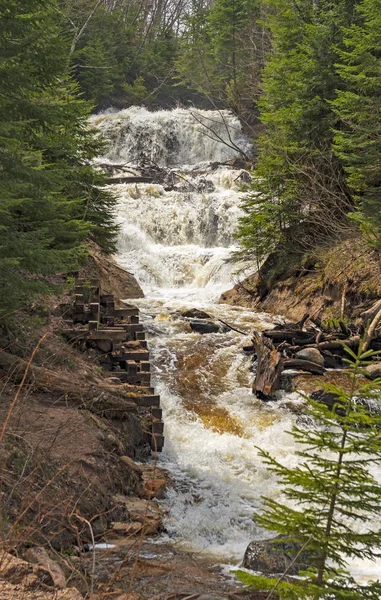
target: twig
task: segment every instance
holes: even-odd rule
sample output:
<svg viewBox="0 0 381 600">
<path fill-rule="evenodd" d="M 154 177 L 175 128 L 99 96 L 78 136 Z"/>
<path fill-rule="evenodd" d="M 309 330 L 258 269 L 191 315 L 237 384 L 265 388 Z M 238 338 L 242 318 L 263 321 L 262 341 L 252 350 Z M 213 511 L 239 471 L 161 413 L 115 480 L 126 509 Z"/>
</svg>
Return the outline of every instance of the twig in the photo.
<svg viewBox="0 0 381 600">
<path fill-rule="evenodd" d="M 91 580 L 90 587 L 90 593 L 93 594 L 94 588 L 95 569 L 96 565 L 96 559 L 95 540 L 92 526 L 90 522 L 88 520 L 77 513 L 76 516 L 78 520 L 87 524 L 89 528 L 92 542 L 93 555 L 92 564 Z"/>
<path fill-rule="evenodd" d="M 216 319 L 219 321 L 228 327 L 229 327 L 229 329 L 233 330 L 241 334 L 246 336 L 249 335 L 248 332 L 244 332 L 232 326 L 226 322 L 219 318 L 220 319 Z"/>
</svg>

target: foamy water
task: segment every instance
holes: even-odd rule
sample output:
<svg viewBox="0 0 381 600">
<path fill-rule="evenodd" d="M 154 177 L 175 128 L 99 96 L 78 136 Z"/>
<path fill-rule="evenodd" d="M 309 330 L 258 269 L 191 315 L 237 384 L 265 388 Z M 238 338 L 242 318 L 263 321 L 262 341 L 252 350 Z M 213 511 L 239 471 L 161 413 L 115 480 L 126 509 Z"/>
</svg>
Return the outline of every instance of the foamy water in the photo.
<svg viewBox="0 0 381 600">
<path fill-rule="evenodd" d="M 298 407 L 304 401 L 296 394 L 281 394 L 277 402 L 263 403 L 251 394 L 251 359 L 242 353 L 242 346 L 249 343 L 251 330 L 272 326 L 277 319 L 240 308 L 216 304 L 220 294 L 250 272 L 251 265 L 229 261 L 235 247 L 234 234 L 239 219 L 240 171 L 223 166 L 211 168 L 207 161 L 224 163 L 238 155 L 236 147 L 249 148 L 236 118 L 227 112 L 174 110 L 152 113 L 140 108 L 95 116 L 93 121 L 110 141 L 108 153 L 99 161 L 129 165 L 138 172 L 141 158 L 172 169 L 180 175 L 174 189 L 167 192 L 161 184 L 124 184 L 112 186 L 119 198 L 116 218 L 121 227 L 117 259 L 122 266 L 136 275 L 146 294 L 146 299 L 137 300 L 149 337 L 149 344 L 154 366 L 153 376 L 156 389 L 161 396 L 165 425 L 165 446 L 159 461 L 172 475 L 177 485 L 169 491 L 166 503 L 170 511 L 166 524 L 167 536 L 179 547 L 201 554 L 205 559 L 238 565 L 250 540 L 268 537 L 255 523 L 255 516 L 261 509 L 263 494 L 282 500 L 282 490 L 260 460 L 258 447 L 265 449 L 287 466 L 297 465 L 295 441 L 288 432 L 297 419 Z M 222 319 L 247 334 L 230 333 L 200 335 L 192 332 L 181 312 L 190 308 L 204 309 L 215 320 Z M 351 561 L 350 570 L 362 581 L 377 577 L 381 571 L 381 562 Z M 214 129 L 214 136 L 202 126 L 202 121 Z"/>
</svg>

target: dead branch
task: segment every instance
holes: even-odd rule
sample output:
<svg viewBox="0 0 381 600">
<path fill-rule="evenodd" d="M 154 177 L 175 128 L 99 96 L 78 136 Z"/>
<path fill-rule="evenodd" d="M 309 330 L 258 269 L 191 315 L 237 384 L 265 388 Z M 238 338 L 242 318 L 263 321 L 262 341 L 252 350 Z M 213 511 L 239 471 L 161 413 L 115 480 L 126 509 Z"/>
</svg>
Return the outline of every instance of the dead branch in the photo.
<svg viewBox="0 0 381 600">
<path fill-rule="evenodd" d="M 122 419 L 125 414 L 137 412 L 136 405 L 123 388 L 108 385 L 100 380 L 95 383 L 85 381 L 74 374 L 67 375 L 54 372 L 45 368 L 30 364 L 27 372 L 26 368 L 28 364 L 25 360 L 1 350 L 0 355 L 0 369 L 6 372 L 14 382 L 26 382 L 32 385 L 36 389 L 55 394 L 60 397 L 64 397 L 65 401 L 98 414 L 103 414 L 108 417 Z"/>
</svg>

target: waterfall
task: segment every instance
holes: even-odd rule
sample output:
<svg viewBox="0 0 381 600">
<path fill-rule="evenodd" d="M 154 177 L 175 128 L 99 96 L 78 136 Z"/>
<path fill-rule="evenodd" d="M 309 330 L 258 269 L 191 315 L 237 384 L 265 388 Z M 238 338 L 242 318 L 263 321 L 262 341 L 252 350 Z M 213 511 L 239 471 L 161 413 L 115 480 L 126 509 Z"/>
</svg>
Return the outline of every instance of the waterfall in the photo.
<svg viewBox="0 0 381 600">
<path fill-rule="evenodd" d="M 100 159 L 103 164 L 126 165 L 138 171 L 142 162 L 165 167 L 173 173 L 176 182 L 170 191 L 160 184 L 124 184 L 112 186 L 118 197 L 117 220 L 121 228 L 118 249 L 118 259 L 121 265 L 135 274 L 146 290 L 178 288 L 208 292 L 216 295 L 236 282 L 235 271 L 245 268 L 244 264 L 226 264 L 235 246 L 233 237 L 241 214 L 239 195 L 244 171 L 221 165 L 239 156 L 238 148 L 249 152 L 250 142 L 243 136 L 238 118 L 226 111 L 208 111 L 177 109 L 170 111 L 149 112 L 142 108 L 133 107 L 119 112 L 109 112 L 93 117 L 93 124 L 97 126 L 108 141 L 107 153 Z"/>
<path fill-rule="evenodd" d="M 124 267 L 135 274 L 147 297 L 136 301 L 145 322 L 154 369 L 155 386 L 161 397 L 165 427 L 165 446 L 159 463 L 168 469 L 176 484 L 168 493 L 166 504 L 169 511 L 166 527 L 169 540 L 183 549 L 194 551 L 216 562 L 239 564 L 249 541 L 269 535 L 258 528 L 253 517 L 261 508 L 263 493 L 283 502 L 281 489 L 258 455 L 258 446 L 268 451 L 283 463 L 291 467 L 298 464 L 294 438 L 288 432 L 296 421 L 303 401 L 298 394 L 280 394 L 277 402 L 263 403 L 251 394 L 251 359 L 243 354 L 242 345 L 249 343 L 251 330 L 271 327 L 277 319 L 242 308 L 216 304 L 219 295 L 234 284 L 250 265 L 230 261 L 235 245 L 234 235 L 241 212 L 242 182 L 248 180 L 248 173 L 228 164 L 239 156 L 239 147 L 247 154 L 251 148 L 235 116 L 225 111 L 203 111 L 190 109 L 150 112 L 142 108 L 134 107 L 118 112 L 109 111 L 93 117 L 92 122 L 108 140 L 108 149 L 98 163 L 126 166 L 134 173 L 139 173 L 142 164 L 153 164 L 166 169 L 172 174 L 173 185 L 162 183 L 117 184 L 111 187 L 117 195 L 116 219 L 120 226 L 117 260 Z M 201 335 L 192 332 L 181 312 L 194 307 L 207 311 L 214 320 L 222 319 L 247 332 L 247 338 L 235 332 Z M 353 561 L 350 565 L 353 574 L 363 580 L 377 577 L 381 564 L 369 561 Z"/>
<path fill-rule="evenodd" d="M 112 162 L 139 164 L 143 156 L 153 162 L 163 166 L 174 165 L 195 165 L 205 162 L 225 162 L 239 154 L 239 149 L 249 152 L 251 143 L 243 136 L 238 119 L 228 111 L 209 111 L 179 108 L 169 111 L 164 110 L 152 112 L 140 107 L 133 107 L 117 112 L 106 111 L 91 118 L 93 125 L 97 126 L 109 142 L 109 147 L 105 158 Z"/>
</svg>

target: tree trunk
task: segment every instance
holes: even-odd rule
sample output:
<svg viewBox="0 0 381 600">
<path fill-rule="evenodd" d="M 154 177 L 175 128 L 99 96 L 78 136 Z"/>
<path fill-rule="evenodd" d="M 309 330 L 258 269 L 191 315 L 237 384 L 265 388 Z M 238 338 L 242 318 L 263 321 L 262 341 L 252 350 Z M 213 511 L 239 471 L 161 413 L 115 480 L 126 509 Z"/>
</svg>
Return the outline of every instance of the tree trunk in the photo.
<svg viewBox="0 0 381 600">
<path fill-rule="evenodd" d="M 261 398 L 266 399 L 271 398 L 278 387 L 280 375 L 283 369 L 283 362 L 280 354 L 276 349 L 270 339 L 262 335 L 256 333 L 254 337 L 254 341 L 258 358 L 257 368 L 255 380 L 253 386 L 253 392 Z"/>
</svg>

